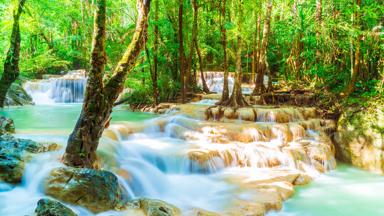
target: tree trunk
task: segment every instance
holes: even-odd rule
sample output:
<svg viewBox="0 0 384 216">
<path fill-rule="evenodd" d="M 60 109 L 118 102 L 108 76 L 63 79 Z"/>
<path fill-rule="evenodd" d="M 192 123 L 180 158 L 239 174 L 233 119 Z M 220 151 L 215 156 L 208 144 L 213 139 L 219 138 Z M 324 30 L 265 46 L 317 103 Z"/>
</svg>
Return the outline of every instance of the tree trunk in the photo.
<svg viewBox="0 0 384 216">
<path fill-rule="evenodd" d="M 322 23 L 322 0 L 316 0 L 316 23 L 317 21 L 316 36 L 317 45 L 316 54 L 316 61 L 318 62 L 320 58 L 321 53 L 320 52 L 320 35 Z"/>
<path fill-rule="evenodd" d="M 159 34 L 159 28 L 158 24 L 159 18 L 159 1 L 161 0 L 156 0 L 155 7 L 155 20 L 154 37 L 155 37 L 154 44 L 154 55 L 153 59 L 154 63 L 154 68 L 152 76 L 153 96 L 154 104 L 157 105 L 158 105 L 159 101 L 158 100 L 158 86 L 157 82 L 158 72 L 158 54 Z"/>
<path fill-rule="evenodd" d="M 138 14 L 138 18 L 136 24 L 136 28 L 132 40 L 120 61 L 118 63 L 111 78 L 103 84 L 103 78 L 106 61 L 105 46 L 106 0 L 97 0 L 97 10 L 95 14 L 95 22 L 92 54 L 91 69 L 88 75 L 87 85 L 84 102 L 80 116 L 73 131 L 68 140 L 66 151 L 63 157 L 63 162 L 67 165 L 77 167 L 83 167 L 94 168 L 96 159 L 96 150 L 98 146 L 99 140 L 105 128 L 109 126 L 110 117 L 114 103 L 124 87 L 124 82 L 128 73 L 131 71 L 135 64 L 137 58 L 144 44 L 143 42 L 146 35 L 147 22 L 150 4 L 150 0 L 137 0 Z"/>
<path fill-rule="evenodd" d="M 269 0 L 266 13 L 264 25 L 262 42 L 261 47 L 259 59 L 258 69 L 255 88 L 253 93 L 255 94 L 259 94 L 265 92 L 265 87 L 263 83 L 265 73 L 269 71 L 269 68 L 267 58 L 267 54 L 268 40 L 270 29 L 270 21 L 272 9 L 273 1 Z M 271 77 L 268 78 L 271 79 Z"/>
<path fill-rule="evenodd" d="M 20 0 L 16 11 L 14 11 L 13 16 L 14 21 L 10 41 L 10 47 L 7 53 L 6 58 L 4 64 L 4 68 L 3 75 L 0 81 L 0 108 L 4 107 L 7 92 L 13 82 L 15 82 L 19 75 L 19 68 L 20 46 L 20 40 L 21 42 L 20 31 L 19 20 L 26 0 Z"/>
<path fill-rule="evenodd" d="M 244 98 L 242 94 L 242 90 L 241 86 L 242 80 L 242 55 L 241 57 L 242 51 L 242 31 L 243 9 L 243 0 L 238 0 L 238 12 L 237 25 L 238 29 L 237 34 L 237 41 L 236 62 L 236 66 L 235 81 L 232 93 L 230 98 L 229 99 L 228 103 L 224 104 L 224 105 L 233 107 L 237 108 L 238 107 L 242 107 L 248 105 Z"/>
<path fill-rule="evenodd" d="M 192 39 L 191 50 L 190 61 L 190 65 L 192 65 L 192 55 L 195 48 L 198 55 L 200 72 L 201 82 L 202 80 L 203 91 L 208 94 L 210 91 L 206 83 L 203 72 L 203 63 L 201 54 L 198 42 L 198 9 L 199 11 L 198 4 L 197 0 L 192 0 L 193 12 L 194 16 L 193 17 Z"/>
<path fill-rule="evenodd" d="M 179 26 L 178 30 L 179 44 L 179 53 L 180 69 L 181 89 L 182 103 L 185 103 L 186 99 L 186 95 L 185 78 L 184 58 L 184 52 L 183 33 L 183 1 L 185 0 L 179 0 L 179 4 L 178 21 Z"/>
<path fill-rule="evenodd" d="M 361 53 L 360 49 L 360 45 L 362 37 L 361 33 L 359 32 L 357 37 L 358 38 L 354 41 L 351 40 L 351 74 L 350 81 L 347 86 L 344 92 L 344 96 L 347 97 L 352 93 L 354 92 L 357 79 L 360 73 L 360 57 Z M 356 0 L 355 3 L 358 7 L 357 11 L 355 11 L 352 17 L 352 22 L 355 29 L 356 27 L 358 31 L 360 31 L 360 12 L 359 12 L 361 5 L 361 0 Z M 353 51 L 353 47 L 354 45 L 355 49 Z"/>
<path fill-rule="evenodd" d="M 224 75 L 223 90 L 221 100 L 217 103 L 220 104 L 227 104 L 229 99 L 229 95 L 228 78 L 229 73 L 228 72 L 228 68 L 227 49 L 227 45 L 226 26 L 225 28 L 226 20 L 226 0 L 223 0 L 222 2 L 223 4 L 221 8 L 221 32 L 223 51 L 223 69 Z"/>
</svg>

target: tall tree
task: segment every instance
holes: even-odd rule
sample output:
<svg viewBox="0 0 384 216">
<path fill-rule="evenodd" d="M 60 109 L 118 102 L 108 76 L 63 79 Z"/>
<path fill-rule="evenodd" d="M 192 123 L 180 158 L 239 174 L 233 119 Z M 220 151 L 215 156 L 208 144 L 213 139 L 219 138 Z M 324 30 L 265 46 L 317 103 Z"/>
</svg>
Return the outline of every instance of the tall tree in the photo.
<svg viewBox="0 0 384 216">
<path fill-rule="evenodd" d="M 158 86 L 157 82 L 158 78 L 158 65 L 159 39 L 160 35 L 159 34 L 159 1 L 161 0 L 156 0 L 155 7 L 155 19 L 154 38 L 155 36 L 154 43 L 154 58 L 153 56 L 154 67 L 153 72 L 151 77 L 152 77 L 153 97 L 154 104 L 156 105 L 159 103 L 158 98 Z"/>
<path fill-rule="evenodd" d="M 2 77 L 0 81 L 0 107 L 4 107 L 7 92 L 13 82 L 15 82 L 19 75 L 19 68 L 20 46 L 21 38 L 20 33 L 20 29 L 19 20 L 21 15 L 23 11 L 24 3 L 25 5 L 26 0 L 18 0 L 18 4 L 17 8 L 13 13 L 13 21 L 14 19 L 12 30 L 10 41 L 10 47 L 7 53 L 6 58 L 4 64 L 4 71 Z"/>
<path fill-rule="evenodd" d="M 178 22 L 179 26 L 178 30 L 179 48 L 179 55 L 180 69 L 181 89 L 182 103 L 185 103 L 186 99 L 186 85 L 185 81 L 184 54 L 184 50 L 183 31 L 183 8 L 184 6 L 183 1 L 185 0 L 179 0 Z"/>
<path fill-rule="evenodd" d="M 244 4 L 243 0 L 238 0 L 237 9 L 238 15 L 237 13 L 237 18 L 236 22 L 237 26 L 237 40 L 236 61 L 236 67 L 234 85 L 233 90 L 231 96 L 228 101 L 225 105 L 233 107 L 239 107 L 246 106 L 247 104 L 242 94 L 242 90 L 241 86 L 242 80 L 242 45 L 243 47 L 242 40 L 242 32 L 243 10 L 243 4 Z"/>
<path fill-rule="evenodd" d="M 123 56 L 118 63 L 110 79 L 106 81 L 103 81 L 104 72 L 106 61 L 105 45 L 106 25 L 106 0 L 96 0 L 97 9 L 95 13 L 93 44 L 91 62 L 91 69 L 88 75 L 87 85 L 84 102 L 80 116 L 73 131 L 69 137 L 65 153 L 63 157 L 63 162 L 68 165 L 76 167 L 93 167 L 96 159 L 96 150 L 98 146 L 100 138 L 105 128 L 109 125 L 110 117 L 114 103 L 124 87 L 124 82 L 128 73 L 133 69 L 137 58 L 144 44 L 143 42 L 147 32 L 147 24 L 150 5 L 150 0 L 137 0 L 138 17 L 136 23 L 136 27 L 131 41 Z"/>
<path fill-rule="evenodd" d="M 203 71 L 203 62 L 200 49 L 199 47 L 198 38 L 198 11 L 199 9 L 198 4 L 198 0 L 192 0 L 193 12 L 193 19 L 192 38 L 192 43 L 193 45 L 191 47 L 191 57 L 192 57 L 193 50 L 193 48 L 195 48 L 198 56 L 199 62 L 200 75 L 203 87 L 203 91 L 206 93 L 209 93 L 210 91 L 206 83 L 206 82 Z M 190 60 L 192 63 L 192 58 L 191 58 Z"/>
<path fill-rule="evenodd" d="M 217 103 L 220 104 L 227 104 L 229 99 L 229 95 L 228 78 L 229 73 L 228 72 L 228 68 L 227 49 L 227 38 L 226 25 L 225 27 L 226 21 L 226 6 L 227 8 L 226 0 L 222 0 L 221 11 L 221 15 L 220 13 L 221 19 L 221 23 L 220 27 L 221 33 L 221 40 L 223 48 L 223 69 L 224 75 L 223 90 L 221 100 Z"/>
<path fill-rule="evenodd" d="M 355 87 L 359 73 L 360 73 L 360 59 L 361 51 L 360 49 L 362 36 L 360 32 L 360 18 L 361 0 L 354 0 L 354 6 L 353 4 L 354 12 L 352 15 L 352 26 L 355 28 L 353 29 L 358 31 L 357 35 L 356 40 L 351 39 L 350 44 L 350 53 L 351 67 L 351 71 L 350 80 L 344 92 L 344 96 L 349 96 L 355 89 Z"/>
<path fill-rule="evenodd" d="M 269 0 L 268 3 L 265 18 L 262 41 L 259 59 L 257 76 L 256 79 L 256 83 L 255 88 L 253 93 L 255 94 L 259 94 L 265 91 L 265 87 L 263 83 L 265 73 L 269 71 L 269 65 L 267 59 L 267 50 L 269 38 L 270 28 L 270 22 L 272 10 L 273 2 L 273 0 Z M 271 79 L 271 77 L 268 78 Z"/>
</svg>

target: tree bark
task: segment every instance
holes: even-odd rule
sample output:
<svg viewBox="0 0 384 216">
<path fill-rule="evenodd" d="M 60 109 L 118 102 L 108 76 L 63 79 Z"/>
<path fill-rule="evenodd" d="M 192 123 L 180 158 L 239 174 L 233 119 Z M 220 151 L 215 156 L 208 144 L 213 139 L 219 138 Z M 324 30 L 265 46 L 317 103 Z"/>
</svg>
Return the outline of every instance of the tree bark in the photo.
<svg viewBox="0 0 384 216">
<path fill-rule="evenodd" d="M 223 0 L 222 2 L 223 4 L 221 8 L 221 32 L 223 51 L 223 66 L 224 78 L 222 95 L 221 100 L 217 103 L 220 104 L 227 104 L 229 99 L 229 95 L 228 78 L 229 73 L 228 72 L 228 68 L 227 49 L 227 37 L 225 23 L 226 25 L 226 0 Z"/>
<path fill-rule="evenodd" d="M 268 40 L 270 29 L 270 22 L 271 14 L 272 10 L 273 0 L 269 0 L 267 7 L 264 25 L 262 42 L 261 47 L 259 59 L 258 69 L 255 88 L 253 93 L 255 94 L 259 94 L 265 92 L 265 87 L 263 83 L 264 79 L 265 72 L 269 72 L 269 68 L 267 58 L 267 54 Z M 268 78 L 271 79 L 271 77 Z"/>
<path fill-rule="evenodd" d="M 63 157 L 63 162 L 67 165 L 75 167 L 83 167 L 94 168 L 96 159 L 96 150 L 98 146 L 100 138 L 105 128 L 109 126 L 111 112 L 118 95 L 122 92 L 127 74 L 131 71 L 144 44 L 144 39 L 147 33 L 147 23 L 150 4 L 150 0 L 137 0 L 138 14 L 135 31 L 132 40 L 120 61 L 118 63 L 111 78 L 105 84 L 103 81 L 104 70 L 106 62 L 105 46 L 106 14 L 106 0 L 97 0 L 97 10 L 95 14 L 95 21 L 92 54 L 91 69 L 88 75 L 87 85 L 84 102 L 80 116 L 73 131 L 69 137 L 65 153 Z"/>
<path fill-rule="evenodd" d="M 13 82 L 15 82 L 19 75 L 19 68 L 20 46 L 20 41 L 21 41 L 19 21 L 26 0 L 19 0 L 17 9 L 13 13 L 13 19 L 14 19 L 11 36 L 10 41 L 10 47 L 7 53 L 6 58 L 4 64 L 4 69 L 2 77 L 0 81 L 0 108 L 4 107 L 4 104 L 6 99 L 6 95 L 9 89 Z"/>
<path fill-rule="evenodd" d="M 186 99 L 186 95 L 185 78 L 184 58 L 184 52 L 183 33 L 183 1 L 185 0 L 179 0 L 179 4 L 178 21 L 179 26 L 178 30 L 179 46 L 179 53 L 180 69 L 181 89 L 182 103 L 185 103 Z"/>
</svg>

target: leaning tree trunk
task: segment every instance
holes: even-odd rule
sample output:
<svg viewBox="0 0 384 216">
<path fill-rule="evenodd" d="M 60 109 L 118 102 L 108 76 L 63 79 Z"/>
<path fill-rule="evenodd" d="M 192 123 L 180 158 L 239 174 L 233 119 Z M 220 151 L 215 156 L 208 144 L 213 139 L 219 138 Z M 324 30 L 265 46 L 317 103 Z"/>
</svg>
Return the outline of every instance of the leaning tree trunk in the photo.
<svg viewBox="0 0 384 216">
<path fill-rule="evenodd" d="M 264 92 L 265 91 L 265 87 L 263 83 L 264 79 L 265 72 L 269 70 L 267 59 L 267 54 L 268 40 L 270 29 L 270 21 L 272 9 L 273 0 L 269 0 L 267 7 L 263 32 L 263 35 L 261 47 L 260 54 L 259 58 L 258 71 L 256 79 L 256 83 L 255 88 L 253 93 L 255 94 L 259 94 Z"/>
<path fill-rule="evenodd" d="M 104 82 L 103 81 L 104 70 L 106 62 L 105 46 L 106 14 L 106 0 L 97 0 L 97 10 L 95 14 L 95 24 L 91 65 L 91 69 L 88 78 L 84 102 L 80 116 L 73 131 L 68 140 L 66 151 L 63 157 L 63 162 L 69 166 L 80 167 L 95 167 L 96 155 L 96 150 L 98 146 L 100 138 L 105 128 L 109 126 L 110 117 L 114 103 L 124 87 L 124 82 L 128 73 L 133 69 L 137 58 L 144 44 L 143 42 L 146 34 L 148 16 L 150 4 L 150 0 L 137 0 L 138 14 L 138 18 L 136 24 L 136 28 L 132 40 L 120 61 L 118 63 L 110 79 Z"/>
<path fill-rule="evenodd" d="M 19 20 L 26 0 L 19 0 L 17 9 L 14 13 L 13 17 L 14 21 L 12 29 L 12 32 L 10 40 L 10 47 L 7 53 L 6 58 L 4 65 L 4 69 L 2 77 L 0 81 L 0 107 L 4 107 L 7 92 L 13 82 L 15 82 L 19 75 L 19 68 L 20 46 L 20 40 L 21 42 L 20 31 Z"/>
<path fill-rule="evenodd" d="M 242 28 L 243 8 L 243 0 L 239 0 L 238 7 L 238 12 L 237 27 L 238 25 L 237 42 L 236 63 L 236 67 L 235 80 L 233 90 L 231 96 L 228 101 L 228 103 L 222 105 L 224 105 L 234 107 L 242 107 L 247 105 L 247 103 L 244 98 L 242 94 L 241 81 L 242 83 L 242 60 L 241 56 L 242 52 Z"/>
<path fill-rule="evenodd" d="M 226 22 L 226 0 L 223 0 L 222 2 L 223 4 L 221 8 L 221 32 L 223 51 L 223 64 L 224 78 L 222 95 L 221 100 L 217 103 L 220 104 L 224 104 L 228 103 L 229 97 L 228 74 L 229 76 L 228 69 L 227 50 L 227 40 L 225 24 Z"/>
</svg>

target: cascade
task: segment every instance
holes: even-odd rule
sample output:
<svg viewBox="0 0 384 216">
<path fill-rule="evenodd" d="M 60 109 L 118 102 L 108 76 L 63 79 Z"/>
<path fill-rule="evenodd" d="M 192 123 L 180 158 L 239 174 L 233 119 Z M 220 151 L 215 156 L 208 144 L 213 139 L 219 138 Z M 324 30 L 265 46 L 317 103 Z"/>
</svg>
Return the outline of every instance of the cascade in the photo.
<svg viewBox="0 0 384 216">
<path fill-rule="evenodd" d="M 26 91 L 32 98 L 35 104 L 42 104 L 65 103 L 81 103 L 83 100 L 86 84 L 86 75 L 85 71 L 81 70 L 71 71 L 63 76 L 51 76 L 41 80 L 27 81 L 23 86 Z"/>
</svg>

